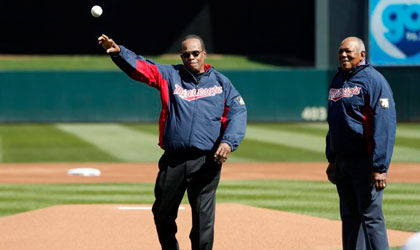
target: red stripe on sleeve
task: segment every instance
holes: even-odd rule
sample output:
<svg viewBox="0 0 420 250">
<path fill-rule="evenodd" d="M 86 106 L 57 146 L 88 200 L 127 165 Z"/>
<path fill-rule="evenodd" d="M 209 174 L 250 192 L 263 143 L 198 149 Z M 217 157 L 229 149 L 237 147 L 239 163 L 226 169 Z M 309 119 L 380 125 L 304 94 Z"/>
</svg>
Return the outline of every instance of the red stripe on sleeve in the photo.
<svg viewBox="0 0 420 250">
<path fill-rule="evenodd" d="M 158 69 L 156 65 L 152 64 L 148 64 L 146 61 L 138 60 L 137 59 L 136 70 L 131 73 L 129 76 L 138 81 L 143 82 L 153 87 L 160 89 L 162 84 L 161 85 L 162 76 Z"/>
<path fill-rule="evenodd" d="M 163 149 L 164 149 L 163 140 L 164 131 L 169 112 L 169 86 L 166 80 L 162 80 L 162 84 L 160 90 L 161 103 L 162 107 L 159 119 L 159 146 Z"/>
<path fill-rule="evenodd" d="M 228 113 L 230 109 L 227 105 L 226 107 L 226 102 L 225 100 L 225 105 L 223 114 L 221 118 L 222 127 L 222 131 L 223 133 L 226 129 L 228 124 L 227 125 L 228 117 Z"/>
<path fill-rule="evenodd" d="M 362 111 L 363 119 L 363 124 L 364 136 L 367 143 L 367 149 L 369 154 L 373 154 L 373 122 L 374 112 L 369 103 L 370 103 L 370 99 L 368 97 L 365 102 L 365 106 Z"/>
<path fill-rule="evenodd" d="M 131 73 L 130 77 L 138 81 L 143 82 L 149 85 L 149 86 L 157 88 L 160 92 L 161 104 L 162 105 L 160 114 L 159 119 L 159 141 L 158 145 L 163 149 L 164 147 L 163 143 L 164 131 L 165 125 L 168 117 L 169 111 L 169 88 L 167 80 L 163 79 L 162 75 L 159 71 L 157 66 L 153 64 L 149 64 L 145 61 L 137 60 L 136 70 Z"/>
</svg>

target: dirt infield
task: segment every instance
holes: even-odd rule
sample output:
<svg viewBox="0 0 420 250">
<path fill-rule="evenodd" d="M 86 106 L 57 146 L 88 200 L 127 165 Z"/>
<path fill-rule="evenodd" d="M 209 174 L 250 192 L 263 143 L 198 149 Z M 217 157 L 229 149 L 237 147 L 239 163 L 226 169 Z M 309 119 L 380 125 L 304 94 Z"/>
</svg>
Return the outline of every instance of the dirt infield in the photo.
<svg viewBox="0 0 420 250">
<path fill-rule="evenodd" d="M 0 218 L 1 250 L 144 250 L 160 250 L 149 205 L 71 205 L 69 206 L 54 206 L 48 208 L 6 217 Z M 309 216 L 253 207 L 237 204 L 218 204 L 216 209 L 217 213 L 215 229 L 214 250 L 283 250 L 306 249 L 316 250 L 339 249 L 341 245 L 340 237 L 341 225 L 339 221 L 327 220 Z M 191 222 L 190 209 L 187 205 L 179 210 L 178 223 L 178 236 L 180 247 L 184 250 L 191 249 L 188 237 Z M 402 245 L 413 233 L 388 230 L 390 241 L 393 245 Z"/>
<path fill-rule="evenodd" d="M 154 182 L 157 174 L 158 169 L 156 163 L 49 163 L 37 163 L 23 164 L 14 163 L 10 164 L 0 164 L 0 183 L 85 183 L 108 182 Z M 223 166 L 221 180 L 269 179 L 311 180 L 322 181 L 326 181 L 326 163 L 228 163 Z M 397 182 L 420 182 L 420 163 L 394 163 L 390 168 L 388 179 L 388 183 Z M 66 171 L 73 168 L 95 168 L 101 170 L 101 175 L 93 177 L 69 176 Z"/>
<path fill-rule="evenodd" d="M 142 250 L 158 250 L 159 246 L 149 205 L 145 205 L 85 205 L 55 206 L 43 209 L 0 218 L 0 245 L 2 250 L 77 250 Z M 341 222 L 315 217 L 236 204 L 217 204 L 215 250 L 270 250 L 317 249 L 322 250 L 337 249 L 341 248 Z M 0 183 L 84 183 L 107 182 L 154 182 L 157 172 L 156 164 L 106 163 L 37 163 L 35 164 L 0 164 Z M 325 171 L 326 163 L 229 163 L 224 166 L 222 172 L 222 180 L 273 179 L 326 180 Z M 420 182 L 420 164 L 393 164 L 390 169 L 389 182 Z M 179 228 L 177 236 L 183 250 L 190 250 L 188 236 L 191 223 L 190 208 L 186 205 L 179 213 L 177 221 Z M 72 168 L 96 168 L 101 170 L 101 175 L 96 177 L 68 176 L 67 171 Z M 387 230 L 391 246 L 400 246 L 414 233 Z"/>
</svg>

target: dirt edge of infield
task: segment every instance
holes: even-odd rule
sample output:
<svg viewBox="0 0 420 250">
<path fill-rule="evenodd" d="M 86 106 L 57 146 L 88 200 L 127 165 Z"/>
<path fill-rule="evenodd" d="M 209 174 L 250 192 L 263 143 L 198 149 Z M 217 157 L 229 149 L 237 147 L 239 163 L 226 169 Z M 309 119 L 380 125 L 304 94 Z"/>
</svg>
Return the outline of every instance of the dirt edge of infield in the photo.
<svg viewBox="0 0 420 250">
<path fill-rule="evenodd" d="M 156 163 L 2 163 L 0 166 L 0 183 L 87 183 L 110 182 L 154 182 L 158 171 Z M 327 164 L 323 162 L 319 163 L 228 163 L 223 166 L 222 171 L 221 180 L 277 179 L 301 180 L 316 181 L 327 181 L 325 171 Z M 420 179 L 420 163 L 393 163 L 389 170 L 388 183 L 392 185 L 392 182 L 409 182 L 418 183 Z M 68 170 L 74 168 L 92 168 L 101 170 L 101 176 L 71 176 L 67 174 Z"/>
</svg>

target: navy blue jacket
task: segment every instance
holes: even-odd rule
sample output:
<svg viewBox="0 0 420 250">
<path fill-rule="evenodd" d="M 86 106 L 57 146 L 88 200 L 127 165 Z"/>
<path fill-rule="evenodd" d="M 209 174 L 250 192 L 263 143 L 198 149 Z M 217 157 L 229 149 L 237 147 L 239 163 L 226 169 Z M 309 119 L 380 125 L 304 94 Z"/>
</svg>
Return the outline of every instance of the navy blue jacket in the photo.
<svg viewBox="0 0 420 250">
<path fill-rule="evenodd" d="M 220 142 L 227 142 L 231 147 L 232 151 L 236 150 L 245 135 L 247 115 L 246 106 L 240 95 L 228 78 L 217 71 L 210 65 L 205 65 L 205 72 L 197 78 L 181 65 L 171 65 L 159 64 L 138 55 L 120 45 L 121 50 L 119 54 L 111 56 L 113 61 L 127 74 L 133 79 L 147 84 L 159 90 L 162 107 L 159 122 L 159 146 L 166 150 L 186 150 L 194 148 L 207 151 L 215 150 Z"/>
<path fill-rule="evenodd" d="M 335 76 L 329 88 L 328 107 L 328 119 L 329 129 L 326 141 L 326 155 L 329 162 L 334 162 L 336 155 L 345 158 L 369 157 L 372 161 L 373 171 L 380 172 L 387 172 L 392 156 L 396 130 L 396 116 L 395 105 L 391 88 L 385 78 L 376 70 L 368 64 L 356 67 L 346 73 L 339 71 Z"/>
</svg>

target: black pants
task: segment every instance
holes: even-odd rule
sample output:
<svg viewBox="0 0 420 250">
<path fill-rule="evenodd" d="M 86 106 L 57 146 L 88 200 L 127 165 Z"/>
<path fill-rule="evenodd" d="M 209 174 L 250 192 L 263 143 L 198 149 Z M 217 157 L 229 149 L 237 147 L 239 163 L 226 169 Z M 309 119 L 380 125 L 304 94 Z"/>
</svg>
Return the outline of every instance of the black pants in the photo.
<svg viewBox="0 0 420 250">
<path fill-rule="evenodd" d="M 372 167 L 369 159 L 345 159 L 337 157 L 335 164 L 335 179 L 340 201 L 340 211 L 342 222 L 342 228 L 343 250 L 389 250 L 385 221 L 382 210 L 383 190 L 377 191 L 375 187 L 372 183 Z"/>
<path fill-rule="evenodd" d="M 215 194 L 220 178 L 221 165 L 214 163 L 213 152 L 201 151 L 194 150 L 187 152 L 165 152 L 159 162 L 159 171 L 155 186 L 155 195 L 156 199 L 152 209 L 159 239 L 161 245 L 163 250 L 179 250 L 178 243 L 175 237 L 177 230 L 176 220 L 179 206 L 186 190 L 192 211 L 192 227 L 190 235 L 192 250 L 211 250 L 213 245 L 214 233 L 215 205 Z"/>
</svg>

